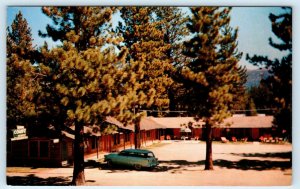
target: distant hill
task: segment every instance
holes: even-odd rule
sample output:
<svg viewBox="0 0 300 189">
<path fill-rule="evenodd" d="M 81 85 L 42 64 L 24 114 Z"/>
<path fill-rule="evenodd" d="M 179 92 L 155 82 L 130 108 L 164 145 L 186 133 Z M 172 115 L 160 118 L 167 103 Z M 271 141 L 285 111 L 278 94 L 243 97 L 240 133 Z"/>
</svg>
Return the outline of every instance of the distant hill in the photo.
<svg viewBox="0 0 300 189">
<path fill-rule="evenodd" d="M 260 81 L 263 77 L 264 79 L 268 77 L 270 75 L 267 69 L 256 69 L 254 70 L 248 70 L 247 73 L 247 80 L 246 84 L 245 84 L 247 88 L 249 88 L 253 86 L 258 86 L 260 82 Z"/>
</svg>

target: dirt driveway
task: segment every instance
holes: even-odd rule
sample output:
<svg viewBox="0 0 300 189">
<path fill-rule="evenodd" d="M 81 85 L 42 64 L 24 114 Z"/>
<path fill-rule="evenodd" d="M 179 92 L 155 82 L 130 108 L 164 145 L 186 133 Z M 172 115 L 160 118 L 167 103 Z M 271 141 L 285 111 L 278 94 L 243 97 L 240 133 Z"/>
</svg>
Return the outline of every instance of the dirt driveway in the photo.
<svg viewBox="0 0 300 189">
<path fill-rule="evenodd" d="M 292 171 L 290 165 L 290 161 L 292 146 L 289 144 L 280 144 L 227 143 L 213 143 L 213 149 L 214 171 L 204 171 L 205 149 L 205 142 L 185 141 L 174 141 L 167 143 L 160 143 L 148 148 L 159 158 L 160 164 L 157 168 L 151 171 L 147 170 L 137 171 L 125 168 L 109 168 L 104 164 L 91 163 L 85 168 L 86 185 L 119 186 L 129 186 L 133 185 L 138 186 L 282 186 L 291 184 L 292 176 Z M 35 169 L 19 171 L 14 171 L 12 168 L 7 170 L 8 182 L 15 185 L 19 182 L 30 185 L 67 185 L 71 180 L 72 172 L 72 168 L 48 169 L 43 170 Z M 32 181 L 26 181 L 29 177 Z"/>
</svg>

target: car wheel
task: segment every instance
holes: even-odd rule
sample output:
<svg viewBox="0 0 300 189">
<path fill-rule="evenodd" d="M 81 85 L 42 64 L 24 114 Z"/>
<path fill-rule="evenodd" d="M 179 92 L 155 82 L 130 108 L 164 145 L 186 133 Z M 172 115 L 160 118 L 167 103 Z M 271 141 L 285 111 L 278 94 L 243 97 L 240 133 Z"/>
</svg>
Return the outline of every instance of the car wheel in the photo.
<svg viewBox="0 0 300 189">
<path fill-rule="evenodd" d="M 151 169 L 149 170 L 154 170 L 156 168 L 153 166 L 149 168 Z"/>
<path fill-rule="evenodd" d="M 134 168 L 137 170 L 141 170 L 142 167 L 140 166 L 142 165 L 136 164 L 135 163 Z"/>
<path fill-rule="evenodd" d="M 107 160 L 107 165 L 110 167 L 114 166 L 113 165 L 112 160 Z"/>
</svg>

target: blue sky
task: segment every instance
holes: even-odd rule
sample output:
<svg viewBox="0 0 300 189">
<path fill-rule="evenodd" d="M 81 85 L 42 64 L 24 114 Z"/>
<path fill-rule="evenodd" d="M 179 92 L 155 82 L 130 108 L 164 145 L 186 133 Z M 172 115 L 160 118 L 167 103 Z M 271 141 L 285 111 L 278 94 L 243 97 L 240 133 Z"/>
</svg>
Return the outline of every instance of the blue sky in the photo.
<svg viewBox="0 0 300 189">
<path fill-rule="evenodd" d="M 276 37 L 271 31 L 271 24 L 268 18 L 270 13 L 278 14 L 284 11 L 279 7 L 233 7 L 231 14 L 231 24 L 234 28 L 239 27 L 239 33 L 238 42 L 239 44 L 238 49 L 244 53 L 242 58 L 240 62 L 241 65 L 246 65 L 248 69 L 252 69 L 256 68 L 247 62 L 245 59 L 246 54 L 248 53 L 251 55 L 257 54 L 262 55 L 267 55 L 271 58 L 280 58 L 287 52 L 281 52 L 271 47 L 268 42 L 268 38 L 271 37 L 276 41 Z M 39 45 L 43 44 L 46 39 L 38 37 L 38 31 L 40 30 L 45 31 L 46 24 L 52 21 L 42 13 L 40 7 L 7 7 L 7 26 L 10 26 L 17 13 L 18 13 L 20 10 L 28 22 L 32 30 L 32 34 L 34 39 L 34 44 Z M 50 46 L 55 46 L 55 43 L 52 43 L 50 39 L 47 40 Z"/>
<path fill-rule="evenodd" d="M 285 52 L 281 52 L 273 48 L 269 44 L 269 40 L 270 36 L 275 42 L 280 42 L 276 36 L 272 33 L 271 28 L 271 23 L 268 17 L 270 13 L 277 15 L 285 11 L 279 7 L 233 7 L 231 14 L 231 25 L 234 27 L 238 27 L 239 30 L 238 35 L 238 47 L 240 51 L 244 52 L 243 57 L 240 62 L 245 65 L 249 68 L 255 68 L 245 60 L 246 53 L 249 53 L 251 55 L 257 54 L 260 55 L 267 55 L 271 58 L 280 58 L 287 53 Z"/>
</svg>

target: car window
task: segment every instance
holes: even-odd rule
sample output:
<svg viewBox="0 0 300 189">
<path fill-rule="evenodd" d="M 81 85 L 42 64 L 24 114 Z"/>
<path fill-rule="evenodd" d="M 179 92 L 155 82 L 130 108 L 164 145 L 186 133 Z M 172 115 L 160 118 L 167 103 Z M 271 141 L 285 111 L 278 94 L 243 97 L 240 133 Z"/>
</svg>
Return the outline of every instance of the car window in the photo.
<svg viewBox="0 0 300 189">
<path fill-rule="evenodd" d="M 154 157 L 154 154 L 152 153 L 137 153 L 136 156 L 139 157 L 146 158 L 150 157 Z"/>
<path fill-rule="evenodd" d="M 148 157 L 154 157 L 154 154 L 150 152 L 145 155 Z"/>
<path fill-rule="evenodd" d="M 147 154 L 143 153 L 139 153 L 138 156 L 144 158 L 148 157 L 147 156 Z"/>
<path fill-rule="evenodd" d="M 119 155 L 124 156 L 128 156 L 128 152 L 121 151 L 119 154 Z"/>
<path fill-rule="evenodd" d="M 128 157 L 129 156 L 135 157 L 136 155 L 136 153 L 132 152 L 128 153 Z"/>
<path fill-rule="evenodd" d="M 153 153 L 151 152 L 146 153 L 132 152 L 125 152 L 121 151 L 119 154 L 119 155 L 126 156 L 137 157 L 146 158 L 151 157 L 155 157 Z"/>
<path fill-rule="evenodd" d="M 146 154 L 142 153 L 135 152 L 131 152 L 127 155 L 133 157 L 140 157 L 145 158 L 148 156 Z"/>
</svg>

